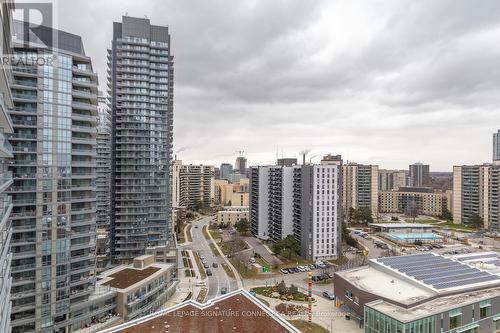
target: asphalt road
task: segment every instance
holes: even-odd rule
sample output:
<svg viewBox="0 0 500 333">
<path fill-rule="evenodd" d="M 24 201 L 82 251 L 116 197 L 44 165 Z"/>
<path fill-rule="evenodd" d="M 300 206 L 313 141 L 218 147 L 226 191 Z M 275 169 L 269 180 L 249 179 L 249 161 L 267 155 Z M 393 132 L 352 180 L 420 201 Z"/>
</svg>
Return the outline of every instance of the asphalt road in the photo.
<svg viewBox="0 0 500 333">
<path fill-rule="evenodd" d="M 230 291 L 237 290 L 237 284 L 235 279 L 228 277 L 221 265 L 224 262 L 221 256 L 215 256 L 209 246 L 210 239 L 205 239 L 202 230 L 203 226 L 208 225 L 210 221 L 214 217 L 206 216 L 197 221 L 193 222 L 192 233 L 193 238 L 192 247 L 193 251 L 199 251 L 200 254 L 205 257 L 210 268 L 213 274 L 212 276 L 207 276 L 208 282 L 207 284 L 208 290 L 207 300 L 211 299 L 221 294 L 221 289 L 225 287 Z M 217 268 L 211 267 L 214 262 L 218 264 Z"/>
</svg>

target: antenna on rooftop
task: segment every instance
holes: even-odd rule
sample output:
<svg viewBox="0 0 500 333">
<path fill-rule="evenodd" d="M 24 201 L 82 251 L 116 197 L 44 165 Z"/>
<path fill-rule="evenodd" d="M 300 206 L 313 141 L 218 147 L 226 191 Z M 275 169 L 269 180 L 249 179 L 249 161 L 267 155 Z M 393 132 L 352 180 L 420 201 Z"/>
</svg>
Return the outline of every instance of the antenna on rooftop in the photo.
<svg viewBox="0 0 500 333">
<path fill-rule="evenodd" d="M 238 150 L 235 152 L 239 153 L 240 158 L 245 151 L 241 150 Z"/>
</svg>

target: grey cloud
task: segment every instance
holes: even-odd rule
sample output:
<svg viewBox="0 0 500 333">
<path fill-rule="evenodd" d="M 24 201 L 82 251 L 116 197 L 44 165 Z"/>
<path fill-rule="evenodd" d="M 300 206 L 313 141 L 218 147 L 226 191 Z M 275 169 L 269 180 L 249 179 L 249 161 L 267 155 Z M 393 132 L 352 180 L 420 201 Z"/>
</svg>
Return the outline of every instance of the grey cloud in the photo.
<svg viewBox="0 0 500 333">
<path fill-rule="evenodd" d="M 351 160 L 378 163 L 387 168 L 403 167 L 417 159 L 429 162 L 434 170 L 449 170 L 454 163 L 481 163 L 489 160 L 491 133 L 500 125 L 499 98 L 500 70 L 497 64 L 500 54 L 500 3 L 496 1 L 412 1 L 302 1 L 160 0 L 138 1 L 58 0 L 60 28 L 82 35 L 86 49 L 99 73 L 100 84 L 105 87 L 106 50 L 111 39 L 112 21 L 119 21 L 124 14 L 141 17 L 147 15 L 154 24 L 168 24 L 172 34 L 172 47 L 175 58 L 175 147 L 190 146 L 181 156 L 186 161 L 218 163 L 234 159 L 237 148 L 246 150 L 251 164 L 273 162 L 278 146 L 291 156 L 308 147 L 316 153 L 341 153 Z"/>
</svg>

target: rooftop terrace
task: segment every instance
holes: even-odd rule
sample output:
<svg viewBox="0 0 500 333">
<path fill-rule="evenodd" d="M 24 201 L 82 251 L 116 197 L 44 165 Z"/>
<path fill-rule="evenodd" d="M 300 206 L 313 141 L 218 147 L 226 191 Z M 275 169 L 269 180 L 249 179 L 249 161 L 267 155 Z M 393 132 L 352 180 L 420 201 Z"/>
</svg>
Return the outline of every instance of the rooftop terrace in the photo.
<svg viewBox="0 0 500 333">
<path fill-rule="evenodd" d="M 120 289 L 125 289 L 147 278 L 155 273 L 162 268 L 156 267 L 150 267 L 152 266 L 143 269 L 125 268 L 120 270 L 108 276 L 108 277 L 113 279 L 106 282 L 102 283 L 102 285 Z"/>
</svg>

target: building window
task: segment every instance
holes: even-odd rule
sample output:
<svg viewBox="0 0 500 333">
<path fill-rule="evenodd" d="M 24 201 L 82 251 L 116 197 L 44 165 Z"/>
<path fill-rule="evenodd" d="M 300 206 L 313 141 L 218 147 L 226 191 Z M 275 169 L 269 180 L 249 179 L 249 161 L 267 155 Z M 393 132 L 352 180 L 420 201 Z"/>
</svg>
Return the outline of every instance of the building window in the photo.
<svg viewBox="0 0 500 333">
<path fill-rule="evenodd" d="M 461 326 L 461 318 L 462 314 L 460 309 L 456 309 L 449 312 L 450 322 L 450 329 L 454 329 Z"/>
<path fill-rule="evenodd" d="M 491 316 L 491 301 L 489 300 L 487 300 L 480 303 L 480 319 L 483 319 L 487 317 Z"/>
</svg>

